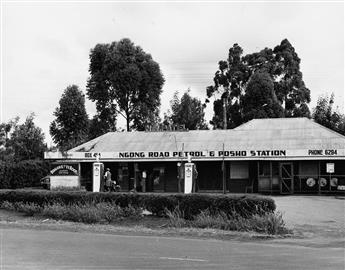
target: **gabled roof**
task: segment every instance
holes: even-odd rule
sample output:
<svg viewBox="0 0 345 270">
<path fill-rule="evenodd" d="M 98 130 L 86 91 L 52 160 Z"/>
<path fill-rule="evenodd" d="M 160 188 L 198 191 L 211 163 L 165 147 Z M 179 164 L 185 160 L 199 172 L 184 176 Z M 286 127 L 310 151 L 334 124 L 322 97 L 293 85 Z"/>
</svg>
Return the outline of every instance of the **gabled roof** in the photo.
<svg viewBox="0 0 345 270">
<path fill-rule="evenodd" d="M 95 139 L 72 149 L 68 152 L 95 152 L 148 151 L 181 151 L 183 147 L 183 151 L 209 151 L 213 150 L 220 151 L 223 149 L 223 144 L 226 149 L 239 150 L 260 149 L 265 150 L 288 149 L 292 150 L 297 149 L 345 149 L 345 137 L 306 118 L 276 118 L 274 119 L 254 119 L 234 129 L 228 130 L 198 130 L 183 132 L 110 132 Z"/>
<path fill-rule="evenodd" d="M 196 160 L 244 160 L 273 159 L 277 160 L 320 159 L 345 159 L 345 137 L 306 118 L 278 118 L 274 119 L 258 119 L 252 120 L 234 129 L 228 130 L 208 130 L 153 132 L 110 132 L 70 150 L 66 153 L 50 152 L 45 153 L 45 159 L 76 161 L 80 160 L 87 161 L 95 161 L 97 155 L 103 161 L 155 161 L 164 160 L 177 161 L 190 155 Z"/>
<path fill-rule="evenodd" d="M 342 135 L 319 124 L 307 118 L 272 118 L 270 119 L 254 119 L 234 129 L 236 131 L 252 134 L 251 141 L 257 142 L 261 145 L 268 145 L 284 147 L 288 149 L 324 149 L 345 148 L 345 136 Z"/>
</svg>

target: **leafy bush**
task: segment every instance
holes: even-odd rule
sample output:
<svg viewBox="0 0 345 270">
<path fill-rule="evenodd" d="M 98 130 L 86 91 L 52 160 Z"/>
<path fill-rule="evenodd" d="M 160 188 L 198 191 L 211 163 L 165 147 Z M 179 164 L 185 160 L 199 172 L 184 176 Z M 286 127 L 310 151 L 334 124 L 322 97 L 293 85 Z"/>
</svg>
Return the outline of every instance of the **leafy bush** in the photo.
<svg viewBox="0 0 345 270">
<path fill-rule="evenodd" d="M 192 224 L 193 227 L 204 228 L 214 228 L 226 230 L 229 230 L 229 222 L 230 218 L 223 212 L 219 212 L 215 214 L 213 212 L 213 214 L 208 210 L 204 210 L 206 211 L 203 211 L 199 214 L 193 219 Z"/>
<path fill-rule="evenodd" d="M 57 203 L 68 205 L 76 204 L 80 205 L 89 204 L 108 203 L 122 207 L 127 207 L 132 206 L 136 208 L 142 208 L 147 210 L 158 216 L 167 216 L 165 209 L 173 211 L 178 205 L 184 219 L 191 219 L 207 209 L 212 214 L 220 211 L 225 213 L 229 218 L 235 214 L 244 217 L 248 217 L 256 215 L 260 216 L 269 213 L 273 213 L 275 209 L 275 202 L 270 198 L 261 196 L 247 195 L 224 195 L 202 194 L 167 194 L 127 193 L 104 193 L 100 192 L 96 193 L 79 191 L 72 192 L 52 191 L 14 190 L 16 191 L 2 190 L 0 193 L 0 202 L 4 201 L 15 202 L 29 202 L 41 205 Z"/>
<path fill-rule="evenodd" d="M 7 201 L 3 201 L 0 205 L 1 210 L 2 209 L 11 210 L 15 211 L 22 212 L 29 216 L 33 216 L 34 214 L 39 213 L 42 211 L 42 207 L 34 203 L 27 203 L 19 202 L 11 203 Z"/>
<path fill-rule="evenodd" d="M 32 216 L 36 214 L 41 212 L 42 211 L 42 207 L 41 206 L 34 203 L 25 203 L 19 202 L 14 205 L 15 210 L 19 212 L 22 212 L 29 216 Z"/>
<path fill-rule="evenodd" d="M 43 207 L 42 214 L 44 216 L 56 219 L 63 219 L 64 216 L 67 221 L 69 218 L 66 205 L 59 203 L 54 203 L 52 204 L 48 204 Z"/>
<path fill-rule="evenodd" d="M 0 161 L 0 189 L 11 188 L 36 187 L 40 186 L 40 179 L 45 176 L 49 173 L 49 165 L 47 162 L 40 160 L 23 160 L 25 161 L 16 162 L 4 161 Z"/>
<path fill-rule="evenodd" d="M 252 196 L 229 196 L 197 195 L 140 194 L 123 194 L 74 192 L 22 191 L 0 191 L 0 208 L 18 211 L 31 215 L 39 214 L 46 217 L 88 223 L 106 222 L 111 223 L 124 218 L 131 218 L 140 219 L 143 215 L 143 209 L 147 209 L 160 216 L 167 216 L 170 221 L 170 225 L 174 227 L 185 227 L 212 228 L 225 230 L 252 231 L 269 234 L 284 234 L 289 232 L 282 217 L 282 213 L 274 213 L 275 207 L 273 200 L 264 197 Z"/>
<path fill-rule="evenodd" d="M 94 223 L 102 221 L 101 215 L 96 206 L 91 207 L 84 205 L 73 204 L 68 206 L 63 204 L 55 203 L 56 204 L 47 205 L 43 207 L 42 215 L 48 217 L 56 219 L 70 220 L 72 221 L 88 223 Z"/>
<path fill-rule="evenodd" d="M 142 206 L 153 214 L 159 216 L 165 216 L 166 214 L 166 210 L 168 210 L 173 211 L 178 203 L 178 201 L 176 197 L 171 195 L 165 196 L 161 194 L 150 194 L 147 196 L 142 196 L 141 200 L 140 201 Z"/>
<path fill-rule="evenodd" d="M 206 210 L 210 211 L 210 213 L 217 213 L 220 211 L 225 213 L 229 217 L 235 214 L 245 217 L 249 217 L 253 215 L 262 215 L 269 212 L 274 212 L 276 207 L 274 201 L 270 198 L 261 196 L 247 195 L 233 195 L 235 194 L 227 195 L 203 194 L 191 194 L 185 195 L 179 194 L 176 195 L 177 203 L 184 214 L 184 219 L 191 219 L 195 216 Z"/>
<path fill-rule="evenodd" d="M 12 211 L 16 210 L 16 209 L 14 204 L 7 201 L 4 201 L 0 203 L 0 208 L 3 209 L 10 210 L 14 210 Z"/>
<path fill-rule="evenodd" d="M 69 220 L 78 222 L 91 223 L 106 222 L 110 223 L 123 218 L 133 218 L 138 219 L 142 217 L 142 209 L 132 207 L 132 206 L 122 208 L 119 206 L 108 203 L 90 204 L 82 205 L 76 204 L 67 206 L 62 204 L 56 203 L 57 204 L 47 205 L 43 207 L 42 215 L 48 217 L 58 219 Z"/>
<path fill-rule="evenodd" d="M 188 221 L 184 219 L 184 213 L 179 209 L 181 208 L 177 207 L 173 210 L 166 209 L 166 214 L 169 219 L 170 223 L 170 226 L 179 228 L 184 227 L 185 227 L 188 225 Z"/>
<path fill-rule="evenodd" d="M 253 231 L 272 235 L 285 234 L 292 232 L 288 229 L 287 229 L 281 213 L 267 213 L 263 215 L 255 215 L 248 217 L 243 217 L 234 213 L 230 216 L 226 213 L 220 211 L 212 213 L 209 209 L 203 211 L 189 220 L 183 218 L 183 213 L 178 207 L 172 211 L 167 210 L 167 214 L 170 226 L 179 228 L 184 227 L 205 228 L 209 228 L 234 231 Z"/>
<path fill-rule="evenodd" d="M 268 234 L 282 234 L 291 233 L 291 232 L 288 228 L 287 230 L 285 222 L 283 219 L 281 211 L 276 213 L 268 213 L 262 216 L 256 215 L 252 217 L 253 222 L 252 222 L 251 226 L 255 225 L 255 231 L 256 231 Z"/>
<path fill-rule="evenodd" d="M 35 203 L 30 203 L 16 202 L 12 203 L 7 201 L 1 202 L 0 208 L 10 210 L 26 213 L 25 214 L 31 216 L 37 214 L 56 219 L 68 220 L 78 222 L 90 223 L 105 222 L 111 223 L 119 219 L 127 218 L 138 219 L 142 217 L 142 209 L 131 206 L 126 207 L 122 207 L 108 203 L 104 203 L 92 204 L 88 203 L 83 205 L 77 204 L 68 205 L 60 203 L 45 204 L 41 206 Z"/>
<path fill-rule="evenodd" d="M 56 191 L 65 192 L 80 191 L 86 191 L 85 187 L 72 187 L 60 186 L 56 186 L 58 187 L 51 188 L 51 190 Z"/>
</svg>

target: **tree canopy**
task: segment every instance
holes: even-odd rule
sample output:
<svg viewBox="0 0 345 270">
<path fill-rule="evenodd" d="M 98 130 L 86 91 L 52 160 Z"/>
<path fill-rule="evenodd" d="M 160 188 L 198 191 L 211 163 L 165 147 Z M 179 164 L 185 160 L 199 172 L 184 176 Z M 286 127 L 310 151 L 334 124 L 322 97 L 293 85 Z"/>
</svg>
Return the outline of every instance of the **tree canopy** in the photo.
<svg viewBox="0 0 345 270">
<path fill-rule="evenodd" d="M 282 107 L 278 101 L 277 97 L 274 91 L 274 83 L 272 79 L 268 73 L 263 71 L 256 71 L 251 77 L 246 88 L 246 92 L 244 95 L 243 100 L 245 105 L 243 109 L 243 119 L 246 121 L 256 118 L 276 118 L 283 117 L 284 112 Z"/>
<path fill-rule="evenodd" d="M 171 111 L 170 113 L 166 114 L 165 118 L 165 122 L 176 125 L 185 125 L 186 128 L 190 130 L 203 129 L 207 129 L 207 126 L 205 122 L 204 115 L 204 107 L 201 101 L 196 98 L 190 97 L 190 89 L 183 94 L 180 99 L 178 91 L 175 92 L 173 98 L 170 103 Z"/>
<path fill-rule="evenodd" d="M 110 44 L 98 44 L 91 50 L 90 57 L 90 64 L 89 69 L 91 76 L 88 81 L 87 86 L 87 94 L 90 100 L 96 102 L 96 107 L 100 121 L 107 124 L 107 131 L 111 131 L 116 129 L 116 118 L 117 114 L 121 114 L 126 120 L 127 124 L 127 130 L 134 129 L 142 130 L 142 123 L 149 122 L 156 113 L 160 105 L 160 97 L 164 80 L 158 63 L 153 60 L 150 54 L 144 52 L 142 48 L 136 45 L 126 37 L 118 42 L 113 42 Z M 137 121 L 140 117 L 141 121 Z"/>
<path fill-rule="evenodd" d="M 0 126 L 0 141 L 2 148 L 6 148 L 6 145 L 9 139 L 11 130 L 13 130 L 18 123 L 19 121 L 19 117 L 17 117 L 15 118 L 10 120 L 6 123 L 1 123 Z"/>
<path fill-rule="evenodd" d="M 333 94 L 329 97 L 326 95 L 320 96 L 318 99 L 317 104 L 313 111 L 313 117 L 314 121 L 324 126 L 342 134 L 345 135 L 345 116 L 342 114 L 333 109 L 334 101 L 334 94 Z"/>
<path fill-rule="evenodd" d="M 214 85 L 207 87 L 206 91 L 207 97 L 206 102 L 209 102 L 208 98 L 213 97 L 217 92 L 221 94 L 220 98 L 214 101 L 214 116 L 210 123 L 216 128 L 220 128 L 224 126 L 223 119 L 223 102 L 225 99 L 227 110 L 227 128 L 233 128 L 243 123 L 243 118 L 241 113 L 242 103 L 242 98 L 244 94 L 246 84 L 250 77 L 250 69 L 243 60 L 243 49 L 236 43 L 229 50 L 227 61 L 219 61 L 217 70 L 214 77 Z"/>
<path fill-rule="evenodd" d="M 6 123 L 5 122 L 0 124 L 0 159 L 3 160 L 10 160 L 14 158 L 14 155 L 13 150 L 10 145 L 10 135 L 18 124 L 19 120 L 19 116 L 15 118 L 10 120 Z"/>
<path fill-rule="evenodd" d="M 59 102 L 59 106 L 55 109 L 54 115 L 56 118 L 50 125 L 50 133 L 53 140 L 61 150 L 66 150 L 74 147 L 82 143 L 87 139 L 88 135 L 88 130 L 89 122 L 85 107 L 85 97 L 81 90 L 79 90 L 79 87 L 75 85 L 71 85 L 66 88 L 63 93 Z"/>
<path fill-rule="evenodd" d="M 214 116 L 211 122 L 216 128 L 224 126 L 223 119 L 223 112 L 222 108 L 224 99 L 226 100 L 227 108 L 227 124 L 228 128 L 233 128 L 250 119 L 249 114 L 253 117 L 261 117 L 262 115 L 278 117 L 310 117 L 310 112 L 307 105 L 310 101 L 310 90 L 305 86 L 300 69 L 300 60 L 294 48 L 288 40 L 284 39 L 280 44 L 273 49 L 267 48 L 251 54 L 243 55 L 243 50 L 238 44 L 234 44 L 229 50 L 227 61 L 219 61 L 217 70 L 214 77 L 214 85 L 208 86 L 206 90 L 207 97 L 206 102 L 209 102 L 210 97 L 215 97 L 214 104 Z M 269 96 L 275 103 L 267 103 L 269 107 L 265 108 L 265 112 L 263 115 L 261 109 L 257 112 L 247 113 L 253 109 L 253 102 L 247 104 L 248 98 L 247 90 L 251 79 L 258 72 L 266 76 L 260 76 L 255 79 L 257 86 L 262 86 L 266 83 L 258 83 L 259 80 L 267 81 L 267 76 L 271 78 L 270 89 L 273 82 L 273 93 Z M 264 86 L 263 93 L 268 89 Z M 216 94 L 220 94 L 220 99 Z M 251 89 L 252 95 L 254 89 Z M 258 89 L 254 91 L 262 91 Z"/>
<path fill-rule="evenodd" d="M 46 148 L 44 141 L 44 135 L 41 129 L 34 124 L 34 114 L 32 114 L 27 117 L 25 122 L 19 126 L 15 121 L 13 128 L 10 138 L 7 142 L 8 151 L 12 154 L 15 160 L 27 160 L 32 159 L 43 158 L 43 154 Z"/>
<path fill-rule="evenodd" d="M 304 116 L 309 117 L 311 112 L 305 112 L 307 103 L 310 103 L 310 90 L 305 85 L 300 67 L 301 60 L 298 56 L 292 44 L 285 38 L 281 43 L 272 50 L 267 48 L 266 48 L 258 53 L 249 54 L 244 59 L 248 64 L 249 66 L 254 67 L 255 70 L 260 69 L 269 73 L 274 81 L 274 89 L 277 97 L 284 109 L 284 116 L 287 117 Z"/>
</svg>

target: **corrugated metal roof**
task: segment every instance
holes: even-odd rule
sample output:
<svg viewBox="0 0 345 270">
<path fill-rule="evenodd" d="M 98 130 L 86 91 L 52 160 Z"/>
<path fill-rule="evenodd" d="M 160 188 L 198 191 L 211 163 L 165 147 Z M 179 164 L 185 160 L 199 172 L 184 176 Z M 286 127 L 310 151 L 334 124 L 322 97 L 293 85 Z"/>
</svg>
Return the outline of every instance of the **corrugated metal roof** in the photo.
<svg viewBox="0 0 345 270">
<path fill-rule="evenodd" d="M 181 151 L 183 146 L 183 151 L 208 151 L 212 150 L 221 151 L 223 148 L 223 142 L 227 149 L 235 150 L 258 149 L 270 150 L 281 149 L 330 149 L 345 148 L 345 137 L 314 122 L 306 118 L 278 118 L 274 119 L 255 119 L 236 128 L 231 130 L 198 130 L 183 132 L 110 132 L 95 139 L 70 150 L 69 152 L 95 152 L 148 151 Z"/>
</svg>

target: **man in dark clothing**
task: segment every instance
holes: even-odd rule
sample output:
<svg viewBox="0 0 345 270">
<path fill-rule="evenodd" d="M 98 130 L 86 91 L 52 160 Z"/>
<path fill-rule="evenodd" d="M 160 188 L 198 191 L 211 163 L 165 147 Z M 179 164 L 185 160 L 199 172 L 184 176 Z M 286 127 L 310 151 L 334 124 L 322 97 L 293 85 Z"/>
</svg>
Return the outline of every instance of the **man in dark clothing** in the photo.
<svg viewBox="0 0 345 270">
<path fill-rule="evenodd" d="M 112 186 L 111 173 L 109 168 L 107 168 L 104 176 L 105 183 L 105 187 L 106 191 L 110 191 Z"/>
</svg>

